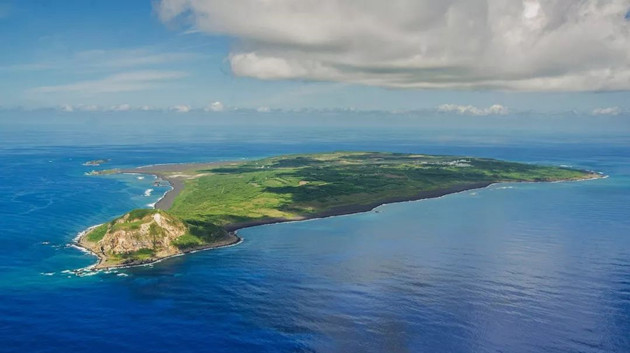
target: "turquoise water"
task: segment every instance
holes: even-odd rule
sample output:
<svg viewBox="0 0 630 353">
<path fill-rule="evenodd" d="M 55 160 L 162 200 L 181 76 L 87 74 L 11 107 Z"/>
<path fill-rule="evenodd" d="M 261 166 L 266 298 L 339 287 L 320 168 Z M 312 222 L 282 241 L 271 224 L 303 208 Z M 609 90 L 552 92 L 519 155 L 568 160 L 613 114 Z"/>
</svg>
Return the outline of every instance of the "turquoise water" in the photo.
<svg viewBox="0 0 630 353">
<path fill-rule="evenodd" d="M 228 138 L 227 130 L 212 129 L 201 139 L 199 130 L 180 130 L 179 136 L 159 143 L 160 130 L 98 141 L 65 129 L 14 129 L 0 150 L 0 351 L 8 352 L 376 352 L 630 352 L 630 176 L 630 143 L 617 139 L 577 142 L 535 135 L 536 143 L 520 141 L 518 131 L 476 141 L 473 134 L 448 133 L 449 142 L 440 141 L 435 134 L 394 127 L 353 132 L 349 130 L 252 129 Z M 66 245 L 84 228 L 156 201 L 168 188 L 152 186 L 152 177 L 123 176 L 87 177 L 82 174 L 92 168 L 80 165 L 88 159 L 112 158 L 111 167 L 125 167 L 145 164 L 254 158 L 287 153 L 341 150 L 371 150 L 470 155 L 558 165 L 565 164 L 601 171 L 611 176 L 607 179 L 579 182 L 539 184 L 501 184 L 435 199 L 381 206 L 373 212 L 310 221 L 262 226 L 239 231 L 245 242 L 237 246 L 182 256 L 150 266 L 80 277 L 64 272 L 94 263 L 94 258 Z"/>
</svg>

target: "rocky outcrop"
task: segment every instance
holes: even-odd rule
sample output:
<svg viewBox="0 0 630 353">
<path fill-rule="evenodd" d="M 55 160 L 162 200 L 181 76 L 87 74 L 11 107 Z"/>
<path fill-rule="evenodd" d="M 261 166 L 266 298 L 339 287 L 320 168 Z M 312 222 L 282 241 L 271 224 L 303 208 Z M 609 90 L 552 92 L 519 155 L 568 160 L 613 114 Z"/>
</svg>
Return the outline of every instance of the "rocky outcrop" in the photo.
<svg viewBox="0 0 630 353">
<path fill-rule="evenodd" d="M 142 249 L 152 249 L 159 258 L 177 253 L 180 250 L 172 244 L 173 240 L 186 233 L 186 225 L 170 216 L 157 211 L 153 214 L 147 216 L 140 220 L 131 221 L 127 221 L 129 214 L 118 220 L 100 242 L 99 246 L 102 252 L 108 254 L 123 254 L 138 251 Z"/>
</svg>

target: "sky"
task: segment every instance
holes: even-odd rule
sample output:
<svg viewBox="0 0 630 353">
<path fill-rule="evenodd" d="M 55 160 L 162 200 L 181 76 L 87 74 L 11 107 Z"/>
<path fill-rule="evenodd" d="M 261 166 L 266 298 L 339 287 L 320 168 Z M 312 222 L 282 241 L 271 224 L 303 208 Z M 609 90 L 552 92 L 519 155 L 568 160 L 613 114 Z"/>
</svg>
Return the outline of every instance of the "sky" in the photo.
<svg viewBox="0 0 630 353">
<path fill-rule="evenodd" d="M 463 115 L 504 115 L 521 112 L 548 113 L 571 112 L 594 115 L 628 115 L 630 103 L 630 0 L 393 0 L 385 2 L 378 0 L 98 0 L 0 0 L 0 109 L 56 109 L 69 112 L 167 110 L 183 113 L 194 111 L 218 112 L 245 109 L 263 113 L 275 110 L 326 110 L 429 111 Z"/>
</svg>

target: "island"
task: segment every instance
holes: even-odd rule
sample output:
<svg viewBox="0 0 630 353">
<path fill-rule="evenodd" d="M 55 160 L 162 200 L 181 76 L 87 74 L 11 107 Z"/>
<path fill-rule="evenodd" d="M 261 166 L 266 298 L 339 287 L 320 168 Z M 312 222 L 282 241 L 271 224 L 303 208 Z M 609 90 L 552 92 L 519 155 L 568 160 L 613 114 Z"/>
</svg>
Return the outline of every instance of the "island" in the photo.
<svg viewBox="0 0 630 353">
<path fill-rule="evenodd" d="M 99 166 L 106 163 L 110 162 L 110 159 L 97 159 L 95 160 L 90 160 L 83 163 L 81 164 L 84 166 Z"/>
<path fill-rule="evenodd" d="M 76 243 L 100 258 L 94 269 L 141 265 L 189 252 L 237 244 L 240 240 L 235 231 L 242 228 L 265 224 L 309 219 L 369 211 L 382 204 L 431 198 L 505 182 L 544 182 L 592 179 L 602 177 L 598 173 L 565 167 L 536 165 L 483 158 L 376 152 L 336 152 L 316 154 L 288 155 L 250 161 L 159 165 L 126 170 L 105 170 L 93 174 L 132 173 L 152 174 L 169 182 L 173 188 L 151 209 L 135 209 L 122 216 L 87 230 L 80 235 Z"/>
</svg>

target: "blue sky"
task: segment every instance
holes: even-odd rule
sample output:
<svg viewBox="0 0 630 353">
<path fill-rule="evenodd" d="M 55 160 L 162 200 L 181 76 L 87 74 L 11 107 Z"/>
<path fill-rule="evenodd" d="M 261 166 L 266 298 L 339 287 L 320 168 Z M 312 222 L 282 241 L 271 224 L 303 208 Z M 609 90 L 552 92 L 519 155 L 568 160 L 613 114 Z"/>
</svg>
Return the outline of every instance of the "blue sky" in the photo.
<svg viewBox="0 0 630 353">
<path fill-rule="evenodd" d="M 469 87 L 461 85 L 433 87 L 436 81 L 427 82 L 423 76 L 405 78 L 404 84 L 391 80 L 391 76 L 375 76 L 373 68 L 355 76 L 356 68 L 329 74 L 325 71 L 304 71 L 300 65 L 321 65 L 316 60 L 335 64 L 336 68 L 348 66 L 340 54 L 330 59 L 328 53 L 309 48 L 300 53 L 296 48 L 307 47 L 284 34 L 278 35 L 265 24 L 279 22 L 263 14 L 256 20 L 238 18 L 238 14 L 249 15 L 240 7 L 213 10 L 218 6 L 209 0 L 196 7 L 178 0 L 150 1 L 107 0 L 19 1 L 0 0 L 0 89 L 0 107 L 15 108 L 73 107 L 73 110 L 128 109 L 200 109 L 213 107 L 217 110 L 239 108 L 256 109 L 269 107 L 276 109 L 436 110 L 440 107 L 455 112 L 478 115 L 492 114 L 488 107 L 500 105 L 510 112 L 557 112 L 576 111 L 582 113 L 623 114 L 630 109 L 630 95 L 623 85 L 616 82 L 597 83 L 598 90 L 578 89 L 574 92 L 571 86 L 561 85 L 552 90 L 518 86 L 505 80 L 495 88 L 483 83 Z M 339 33 L 325 33 L 335 38 L 355 35 L 354 44 L 364 34 L 341 29 Z M 366 47 L 353 52 L 344 49 L 343 55 L 357 57 L 364 52 L 373 53 L 372 48 Z M 299 36 L 305 38 L 322 38 L 321 33 L 308 32 Z M 622 74 L 628 62 L 612 67 Z M 313 18 L 329 18 L 327 14 L 313 13 Z M 250 24 L 266 30 L 257 32 L 246 26 Z M 269 71 L 267 63 L 281 63 Z M 353 63 L 357 67 L 365 68 L 365 62 Z M 624 25 L 625 10 L 618 26 Z M 274 16 L 285 10 L 275 8 Z M 541 87 L 550 87 L 546 81 Z M 504 59 L 495 57 L 497 63 Z"/>
</svg>

